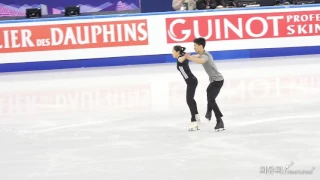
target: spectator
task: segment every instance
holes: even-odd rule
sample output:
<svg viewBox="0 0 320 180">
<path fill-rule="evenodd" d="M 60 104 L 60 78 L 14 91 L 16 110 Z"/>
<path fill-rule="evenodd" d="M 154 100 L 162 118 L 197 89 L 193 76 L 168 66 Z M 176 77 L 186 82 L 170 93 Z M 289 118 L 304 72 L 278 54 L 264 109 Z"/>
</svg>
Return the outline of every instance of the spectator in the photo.
<svg viewBox="0 0 320 180">
<path fill-rule="evenodd" d="M 216 9 L 214 8 L 225 6 L 224 1 L 225 0 L 198 0 L 197 3 L 198 4 L 196 6 L 198 10 L 211 9 Z"/>
<path fill-rule="evenodd" d="M 188 3 L 188 9 L 190 10 L 194 10 L 196 9 L 196 5 L 195 0 L 173 0 L 172 2 L 172 6 L 174 10 L 178 11 L 180 10 L 182 5 L 184 4 L 182 3 Z"/>
</svg>

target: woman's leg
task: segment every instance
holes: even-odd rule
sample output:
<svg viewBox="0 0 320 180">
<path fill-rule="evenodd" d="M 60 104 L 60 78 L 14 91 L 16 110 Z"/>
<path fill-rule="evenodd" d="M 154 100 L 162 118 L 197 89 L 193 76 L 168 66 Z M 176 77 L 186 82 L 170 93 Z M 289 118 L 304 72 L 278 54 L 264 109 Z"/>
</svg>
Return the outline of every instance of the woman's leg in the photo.
<svg viewBox="0 0 320 180">
<path fill-rule="evenodd" d="M 189 107 L 191 114 L 191 122 L 196 121 L 195 115 L 198 114 L 197 104 L 194 98 L 196 89 L 198 84 L 198 82 L 199 81 L 195 80 L 192 82 L 187 84 L 187 88 L 186 97 L 187 103 Z"/>
</svg>

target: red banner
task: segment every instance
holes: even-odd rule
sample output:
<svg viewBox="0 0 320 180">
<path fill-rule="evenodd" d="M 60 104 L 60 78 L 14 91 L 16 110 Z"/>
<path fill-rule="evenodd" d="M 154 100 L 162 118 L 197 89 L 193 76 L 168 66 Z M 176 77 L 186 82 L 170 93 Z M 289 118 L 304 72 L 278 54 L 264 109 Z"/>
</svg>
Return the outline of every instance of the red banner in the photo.
<svg viewBox="0 0 320 180">
<path fill-rule="evenodd" d="M 62 50 L 71 49 L 96 48 L 126 46 L 148 45 L 148 35 L 147 20 L 127 20 L 125 21 L 103 22 L 86 23 L 66 24 L 45 25 L 18 27 L 6 27 L 0 28 L 0 53 L 22 52 L 35 51 Z"/>
<path fill-rule="evenodd" d="M 194 38 L 203 37 L 209 41 L 228 40 L 250 39 L 261 38 L 292 37 L 305 36 L 311 36 L 320 35 L 320 11 L 304 11 L 300 12 L 267 13 L 249 14 L 221 15 L 176 18 L 166 18 L 167 40 L 168 43 L 186 42 L 193 42 Z"/>
</svg>

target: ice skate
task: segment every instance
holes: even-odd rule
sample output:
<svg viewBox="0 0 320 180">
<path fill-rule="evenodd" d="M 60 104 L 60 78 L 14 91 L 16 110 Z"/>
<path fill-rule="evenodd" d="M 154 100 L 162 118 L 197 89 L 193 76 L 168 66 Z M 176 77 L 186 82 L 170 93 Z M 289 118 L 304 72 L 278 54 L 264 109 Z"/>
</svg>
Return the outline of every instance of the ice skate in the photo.
<svg viewBox="0 0 320 180">
<path fill-rule="evenodd" d="M 224 124 L 221 118 L 219 118 L 218 120 L 217 118 L 217 123 L 215 127 L 215 130 L 218 131 L 224 131 L 225 129 L 224 128 Z"/>
<path fill-rule="evenodd" d="M 196 114 L 195 116 L 196 120 L 199 124 L 201 123 L 199 114 Z"/>
<path fill-rule="evenodd" d="M 191 123 L 189 129 L 189 131 L 195 131 L 200 130 L 199 127 L 198 122 L 196 121 L 192 122 Z"/>
<path fill-rule="evenodd" d="M 211 121 L 212 115 L 212 111 L 207 111 L 206 116 L 205 114 L 205 118 L 209 121 Z"/>
</svg>

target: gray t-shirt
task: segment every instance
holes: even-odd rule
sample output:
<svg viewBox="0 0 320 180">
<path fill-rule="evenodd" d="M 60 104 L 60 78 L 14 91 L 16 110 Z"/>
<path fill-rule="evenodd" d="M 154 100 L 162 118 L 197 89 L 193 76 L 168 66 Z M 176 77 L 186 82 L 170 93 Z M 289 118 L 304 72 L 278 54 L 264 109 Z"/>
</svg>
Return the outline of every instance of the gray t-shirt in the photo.
<svg viewBox="0 0 320 180">
<path fill-rule="evenodd" d="M 202 55 L 199 56 L 199 58 L 201 58 L 205 60 L 205 63 L 203 64 L 202 65 L 209 77 L 209 81 L 211 82 L 216 81 L 220 81 L 224 80 L 223 76 L 222 75 L 217 69 L 217 68 L 214 63 L 212 55 L 206 51 L 204 51 Z"/>
</svg>

